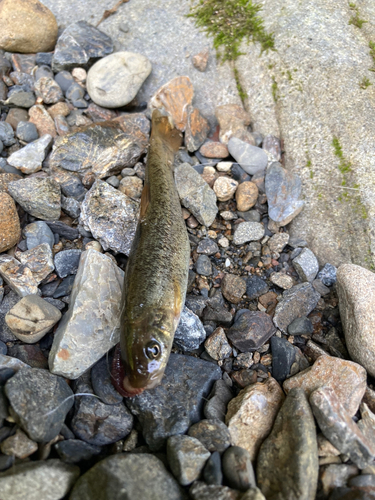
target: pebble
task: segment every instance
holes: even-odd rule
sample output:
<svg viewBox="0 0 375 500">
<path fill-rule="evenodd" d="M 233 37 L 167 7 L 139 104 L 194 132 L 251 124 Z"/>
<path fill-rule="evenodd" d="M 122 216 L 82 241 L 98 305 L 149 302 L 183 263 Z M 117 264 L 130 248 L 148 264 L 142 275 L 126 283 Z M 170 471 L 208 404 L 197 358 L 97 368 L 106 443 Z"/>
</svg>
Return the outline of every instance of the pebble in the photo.
<svg viewBox="0 0 375 500">
<path fill-rule="evenodd" d="M 331 387 L 320 387 L 311 393 L 309 400 L 315 417 L 324 435 L 341 453 L 349 456 L 352 461 L 362 470 L 371 463 L 375 457 L 375 449 L 366 438 L 352 419 L 351 415 L 345 410 L 335 392 Z"/>
<path fill-rule="evenodd" d="M 53 119 L 57 117 L 57 116 L 61 116 L 65 117 L 69 115 L 70 111 L 70 109 L 67 103 L 65 102 L 58 102 L 48 108 L 48 112 Z M 59 75 L 56 75 L 56 79 L 57 77 Z"/>
<path fill-rule="evenodd" d="M 245 212 L 247 211 L 255 205 L 259 194 L 258 189 L 255 183 L 248 181 L 240 183 L 237 189 L 236 194 L 237 210 Z"/>
<path fill-rule="evenodd" d="M 246 280 L 246 294 L 249 300 L 252 300 L 257 298 L 268 292 L 269 288 L 265 280 L 255 275 L 251 275 Z"/>
<path fill-rule="evenodd" d="M 57 133 L 55 127 L 54 122 L 50 115 L 47 111 L 42 105 L 36 104 L 29 109 L 29 121 L 35 125 L 38 133 L 40 137 L 46 134 L 53 136 L 51 137 L 56 137 Z"/>
<path fill-rule="evenodd" d="M 137 199 L 141 198 L 143 187 L 143 183 L 141 179 L 135 176 L 129 176 L 123 178 L 120 182 L 119 187 L 119 191 L 133 199 Z"/>
<path fill-rule="evenodd" d="M 218 239 L 218 244 L 223 248 L 228 248 L 229 246 L 229 240 L 225 237 L 223 236 Z"/>
<path fill-rule="evenodd" d="M 42 164 L 52 142 L 52 138 L 48 133 L 40 138 L 17 151 L 11 154 L 7 160 L 9 164 L 15 167 L 25 174 L 29 174 L 34 173 L 42 169 Z M 29 125 L 33 126 L 34 125 L 28 122 Z"/>
<path fill-rule="evenodd" d="M 95 239 L 99 241 L 105 251 L 109 249 L 129 255 L 136 228 L 139 208 L 138 204 L 122 193 L 110 186 L 105 182 L 99 180 L 95 182 L 82 203 L 81 210 L 80 221 L 85 229 L 91 232 Z"/>
<path fill-rule="evenodd" d="M 52 231 L 46 223 L 42 221 L 37 221 L 27 225 L 23 230 L 24 235 L 26 238 L 27 246 L 28 250 L 45 243 L 52 249 L 54 244 L 54 237 Z"/>
<path fill-rule="evenodd" d="M 198 478 L 207 460 L 210 456 L 210 452 L 206 449 L 200 441 L 194 437 L 183 435 L 170 436 L 167 442 L 167 454 L 168 462 L 172 472 L 181 485 L 185 486 L 189 485 Z"/>
<path fill-rule="evenodd" d="M 70 249 L 68 250 L 64 250 L 56 254 L 54 261 L 55 268 L 57 273 L 60 278 L 64 278 L 70 274 L 76 274 L 77 272 L 80 259 L 81 255 L 81 250 L 75 249 Z"/>
<path fill-rule="evenodd" d="M 192 425 L 188 431 L 188 435 L 199 440 L 206 449 L 211 453 L 216 452 L 222 453 L 231 445 L 231 435 L 226 425 L 222 421 L 214 419 L 206 419 Z"/>
<path fill-rule="evenodd" d="M 142 85 L 151 72 L 152 66 L 148 58 L 140 54 L 131 52 L 121 51 L 107 56 L 101 59 L 92 66 L 88 72 L 87 77 L 87 90 L 90 97 L 96 104 L 108 108 L 115 108 L 124 106 L 134 99 Z M 121 85 L 117 84 L 120 80 Z"/>
<path fill-rule="evenodd" d="M 262 149 L 267 152 L 271 154 L 274 159 L 274 160 L 279 161 L 281 158 L 281 146 L 280 139 L 272 135 L 267 135 L 263 138 L 262 145 Z"/>
<path fill-rule="evenodd" d="M 4 252 L 17 244 L 21 236 L 21 231 L 19 218 L 15 203 L 11 197 L 5 192 L 0 190 L 0 211 L 1 215 L 0 220 L 0 253 Z"/>
<path fill-rule="evenodd" d="M 282 252 L 289 241 L 289 234 L 287 233 L 277 233 L 272 236 L 268 242 L 268 245 L 272 253 L 280 253 Z"/>
<path fill-rule="evenodd" d="M 279 287 L 285 290 L 288 290 L 292 288 L 294 284 L 294 281 L 292 277 L 282 272 L 278 272 L 276 273 L 272 273 L 270 277 L 270 281 Z"/>
<path fill-rule="evenodd" d="M 208 485 L 200 481 L 195 481 L 189 490 L 189 497 L 193 500 L 209 500 L 213 499 L 220 500 L 240 500 L 241 493 L 226 486 L 212 485 Z"/>
<path fill-rule="evenodd" d="M 8 123 L 3 121 L 1 122 L 0 123 L 0 139 L 4 146 L 7 147 L 11 146 L 16 142 L 14 136 L 14 132 L 12 126 Z"/>
<path fill-rule="evenodd" d="M 232 349 L 228 341 L 223 328 L 218 327 L 206 340 L 204 345 L 207 352 L 213 359 L 217 360 L 221 360 L 229 357 L 232 353 Z"/>
<path fill-rule="evenodd" d="M 219 123 L 220 128 L 220 132 L 219 136 L 220 140 L 223 144 L 228 144 L 231 137 L 236 137 L 247 131 L 247 126 L 250 125 L 251 119 L 249 115 L 242 106 L 234 104 L 226 104 L 215 107 L 215 115 Z"/>
<path fill-rule="evenodd" d="M 21 368 L 5 385 L 5 393 L 9 400 L 15 419 L 22 429 L 27 432 L 28 436 L 33 440 L 37 442 L 48 442 L 58 435 L 69 409 L 73 406 L 72 391 L 64 379 L 50 373 L 46 369 L 32 368 Z"/>
<path fill-rule="evenodd" d="M 225 274 L 222 280 L 221 284 L 221 288 L 223 296 L 230 302 L 234 304 L 238 304 L 247 290 L 247 282 L 242 278 L 236 275 L 232 274 Z"/>
<path fill-rule="evenodd" d="M 321 355 L 310 368 L 286 380 L 283 385 L 284 390 L 288 393 L 292 388 L 301 387 L 306 393 L 308 397 L 315 390 L 325 386 L 333 389 L 340 402 L 348 413 L 352 416 L 356 413 L 366 389 L 366 372 L 364 368 L 353 362 L 326 355 Z"/>
<path fill-rule="evenodd" d="M 276 331 L 270 316 L 264 312 L 244 310 L 242 314 L 237 317 L 233 325 L 227 332 L 227 336 L 234 346 L 241 352 L 255 351 L 265 343 Z"/>
<path fill-rule="evenodd" d="M 210 238 L 205 238 L 201 240 L 200 240 L 196 249 L 198 254 L 204 254 L 209 256 L 212 255 L 216 254 L 219 250 L 218 246 L 216 242 Z"/>
<path fill-rule="evenodd" d="M 150 101 L 149 105 L 151 109 L 155 108 L 165 110 L 171 117 L 176 128 L 182 132 L 185 130 L 187 123 L 188 107 L 192 102 L 194 93 L 193 84 L 188 76 L 177 76 L 159 88 Z"/>
<path fill-rule="evenodd" d="M 268 162 L 268 158 L 266 153 L 262 149 L 243 141 L 236 137 L 232 137 L 228 143 L 228 149 L 231 155 L 241 166 L 244 171 L 250 175 L 254 175 L 256 172 L 265 170 L 267 166 Z"/>
<path fill-rule="evenodd" d="M 278 162 L 274 162 L 267 170 L 265 181 L 265 188 L 268 204 L 268 213 L 270 218 L 281 226 L 285 226 L 295 218 L 301 211 L 304 205 L 304 201 L 299 199 L 301 195 L 302 186 L 300 177 L 284 169 Z"/>
<path fill-rule="evenodd" d="M 235 230 L 233 238 L 233 243 L 236 245 L 242 245 L 247 242 L 252 241 L 258 241 L 264 236 L 265 232 L 263 224 L 256 222 L 243 222 L 238 224 Z"/>
<path fill-rule="evenodd" d="M 276 327 L 280 329 L 284 333 L 286 333 L 288 327 L 292 322 L 295 319 L 302 316 L 307 316 L 316 306 L 320 298 L 320 294 L 316 291 L 310 283 L 303 283 L 294 286 L 290 289 L 283 292 L 282 298 L 276 307 L 275 314 L 273 320 Z"/>
<path fill-rule="evenodd" d="M 59 500 L 67 495 L 80 474 L 80 469 L 76 466 L 64 463 L 56 458 L 42 461 L 31 461 L 14 465 L 11 469 L 0 474 L 0 487 L 2 496 L 2 500 L 23 500 L 26 498 L 29 500 Z"/>
<path fill-rule="evenodd" d="M 6 101 L 2 101 L 5 106 L 25 108 L 31 108 L 35 103 L 35 97 L 33 92 L 29 91 L 25 91 L 23 86 L 15 85 L 9 89 Z"/>
<path fill-rule="evenodd" d="M 199 348 L 199 347 L 204 341 L 206 337 L 206 333 L 202 324 L 198 316 L 185 305 L 182 311 L 179 323 L 176 330 L 174 338 L 174 344 L 180 349 L 184 351 L 191 351 Z"/>
<path fill-rule="evenodd" d="M 334 266 L 328 263 L 326 263 L 322 269 L 317 275 L 317 278 L 321 280 L 321 281 L 325 286 L 330 287 L 334 285 L 336 283 L 337 279 L 337 268 Z"/>
<path fill-rule="evenodd" d="M 49 363 L 50 371 L 68 378 L 75 379 L 96 362 L 112 347 L 119 341 L 118 323 L 123 273 L 113 262 L 110 258 L 94 250 L 88 250 L 82 253 L 79 267 L 75 280 L 68 312 L 63 317 L 55 333 L 52 347 L 49 356 Z M 91 291 L 100 289 L 100 295 Z M 54 298 L 62 295 L 55 292 Z M 84 309 L 81 304 L 85 304 Z"/>
<path fill-rule="evenodd" d="M 0 448 L 1 452 L 7 455 L 12 455 L 18 458 L 22 459 L 26 458 L 31 455 L 37 451 L 38 447 L 37 443 L 29 439 L 25 433 L 19 429 L 17 429 L 15 434 L 11 436 L 6 439 L 1 443 Z"/>
<path fill-rule="evenodd" d="M 208 394 L 214 381 L 221 378 L 221 370 L 218 366 L 194 357 L 175 354 L 171 354 L 161 384 L 157 387 L 125 401 L 127 406 L 140 422 L 144 439 L 153 452 L 163 447 L 167 438 L 172 435 L 185 433 L 192 424 L 201 420 L 204 401 Z"/>
<path fill-rule="evenodd" d="M 16 293 L 11 290 L 0 302 L 0 338 L 2 342 L 15 341 L 16 338 L 11 331 L 7 325 L 5 321 L 5 316 L 8 312 L 20 299 L 17 293 Z M 0 367 L 2 367 L 2 362 L 0 362 Z"/>
<path fill-rule="evenodd" d="M 198 53 L 193 56 L 192 57 L 192 63 L 193 65 L 198 71 L 203 72 L 206 70 L 208 62 L 209 56 L 209 49 L 207 49 L 203 51 Z"/>
<path fill-rule="evenodd" d="M 11 108 L 9 111 L 5 122 L 10 124 L 12 126 L 13 130 L 16 130 L 18 125 L 21 121 L 28 123 L 28 113 L 25 109 L 19 108 Z M 32 78 L 28 75 L 25 75 L 29 78 Z"/>
<path fill-rule="evenodd" d="M 101 452 L 101 448 L 77 439 L 67 439 L 56 444 L 55 448 L 59 456 L 63 462 L 68 463 L 78 463 L 82 461 L 86 461 L 90 460 Z"/>
<path fill-rule="evenodd" d="M 236 191 L 237 190 L 238 182 L 230 177 L 222 176 L 217 178 L 213 186 L 213 189 L 219 201 L 226 201 L 230 200 Z"/>
<path fill-rule="evenodd" d="M 182 205 L 188 209 L 200 223 L 208 227 L 212 224 L 218 211 L 216 203 L 216 196 L 214 192 L 195 170 L 188 163 L 184 163 L 175 168 L 175 178 L 176 186 Z"/>
<path fill-rule="evenodd" d="M 34 124 L 30 122 L 26 121 L 19 121 L 17 125 L 16 132 L 17 137 L 22 141 L 28 143 L 30 143 L 37 140 L 39 137 L 37 130 Z M 15 154 L 14 152 L 13 155 Z"/>
<path fill-rule="evenodd" d="M 37 287 L 38 283 L 34 278 L 31 270 L 27 267 L 23 265 L 16 259 L 10 257 L 5 260 L 0 260 L 0 275 L 13 291 L 17 293 L 20 297 L 24 297 L 27 295 L 39 294 L 40 292 Z"/>
<path fill-rule="evenodd" d="M 272 360 L 272 374 L 275 379 L 281 384 L 288 376 L 290 374 L 291 368 L 296 358 L 296 352 L 294 346 L 284 338 L 280 338 L 273 336 L 270 343 L 271 344 Z"/>
<path fill-rule="evenodd" d="M 45 76 L 38 79 L 35 83 L 34 87 L 36 96 L 40 98 L 45 104 L 54 104 L 63 99 L 63 95 L 62 90 L 56 81 L 51 77 Z"/>
<path fill-rule="evenodd" d="M 281 499 L 291 499 L 291 491 L 296 498 L 314 499 L 316 493 L 318 478 L 318 453 L 314 418 L 303 390 L 295 388 L 289 393 L 277 416 L 271 433 L 261 446 L 257 461 L 257 473 L 258 485 L 265 497 L 271 499 L 275 494 Z"/>
<path fill-rule="evenodd" d="M 36 295 L 28 295 L 20 300 L 6 315 L 5 320 L 12 333 L 20 340 L 26 343 L 36 343 L 61 319 L 61 312 L 55 307 Z"/>
<path fill-rule="evenodd" d="M 296 258 L 293 259 L 293 265 L 302 281 L 312 282 L 315 278 L 319 270 L 319 264 L 315 256 L 312 251 L 307 248 L 303 248 L 303 249 Z"/>
<path fill-rule="evenodd" d="M 223 144 L 219 142 L 215 142 L 210 140 L 208 140 L 201 146 L 199 150 L 200 154 L 204 156 L 204 157 L 218 159 L 227 158 L 229 155 L 228 148 Z"/>
<path fill-rule="evenodd" d="M 74 219 L 78 219 L 80 215 L 81 211 L 80 204 L 77 200 L 71 197 L 66 197 L 62 195 L 61 198 L 61 206 L 63 211 L 68 215 Z"/>
<path fill-rule="evenodd" d="M 52 60 L 52 68 L 55 73 L 64 70 L 70 70 L 78 66 L 85 66 L 92 61 L 92 59 L 102 58 L 113 51 L 113 44 L 111 38 L 96 28 L 85 21 L 81 21 L 69 25 L 58 38 Z"/>
<path fill-rule="evenodd" d="M 195 264 L 195 268 L 197 273 L 204 276 L 210 276 L 212 273 L 212 265 L 209 257 L 205 255 L 200 255 L 197 260 Z"/>
<path fill-rule="evenodd" d="M 29 177 L 21 180 L 10 182 L 8 188 L 11 195 L 21 206 L 26 212 L 35 217 L 46 220 L 55 220 L 59 219 L 61 211 L 61 193 L 59 183 L 48 177 L 44 178 L 36 177 Z"/>
<path fill-rule="evenodd" d="M 289 335 L 310 335 L 312 334 L 314 330 L 313 325 L 309 319 L 305 316 L 300 316 L 302 317 L 297 318 L 289 325 L 287 330 Z"/>
<path fill-rule="evenodd" d="M 221 485 L 223 480 L 223 476 L 221 466 L 221 460 L 219 452 L 214 452 L 207 461 L 205 466 L 203 470 L 203 478 L 206 484 L 211 485 Z"/>
<path fill-rule="evenodd" d="M 251 455 L 247 450 L 239 446 L 232 446 L 227 449 L 223 455 L 222 460 L 223 473 L 231 488 L 244 492 L 251 488 L 255 488 L 256 486 L 255 476 L 251 460 Z"/>
<path fill-rule="evenodd" d="M 115 389 L 112 384 L 110 372 L 109 368 L 112 364 L 112 356 L 107 354 L 106 354 L 92 367 L 91 372 L 91 382 L 94 393 L 100 398 L 102 402 L 108 405 L 115 404 L 122 402 L 123 398 Z"/>
<path fill-rule="evenodd" d="M 228 402 L 234 397 L 232 392 L 224 380 L 217 380 L 214 384 L 213 388 L 210 394 L 209 399 L 206 403 L 204 409 L 204 416 L 208 419 L 216 419 L 220 420 L 224 422 Z"/>
<path fill-rule="evenodd" d="M 206 139 L 210 129 L 208 121 L 201 115 L 198 109 L 193 107 L 189 105 L 187 113 L 187 120 L 184 138 L 184 143 L 186 147 L 189 152 L 193 152 L 199 149 L 199 148 L 203 143 Z"/>
<path fill-rule="evenodd" d="M 238 396 L 233 399 L 229 402 L 225 420 L 230 433 L 233 445 L 240 446 L 248 451 L 250 455 L 250 459 L 254 461 L 258 453 L 259 448 L 264 440 L 269 434 L 273 426 L 274 421 L 285 398 L 283 391 L 275 379 L 269 378 L 263 383 L 258 382 L 248 386 L 239 392 Z"/>
<path fill-rule="evenodd" d="M 157 457 L 147 453 L 138 454 L 132 453 L 123 453 L 109 456 L 99 462 L 79 478 L 70 495 L 70 500 L 81 500 L 86 499 L 99 500 L 104 490 L 106 498 L 118 499 L 119 494 L 133 500 L 143 500 L 150 498 L 169 500 L 184 500 L 186 497 L 173 477 L 165 468 L 162 462 Z"/>
<path fill-rule="evenodd" d="M 66 91 L 65 93 L 66 99 L 67 99 L 72 102 L 73 106 L 77 108 L 85 108 L 88 106 L 87 101 L 84 100 L 85 90 L 81 85 L 75 82 L 73 82 Z"/>
</svg>

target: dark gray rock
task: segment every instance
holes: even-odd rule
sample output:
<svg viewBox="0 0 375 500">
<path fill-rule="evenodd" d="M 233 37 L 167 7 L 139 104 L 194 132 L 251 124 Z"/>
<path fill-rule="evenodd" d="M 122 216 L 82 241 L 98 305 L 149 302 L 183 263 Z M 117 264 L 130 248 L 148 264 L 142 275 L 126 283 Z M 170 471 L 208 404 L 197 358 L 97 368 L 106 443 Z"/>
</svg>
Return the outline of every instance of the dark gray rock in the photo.
<svg viewBox="0 0 375 500">
<path fill-rule="evenodd" d="M 8 469 L 14 465 L 15 460 L 15 456 L 9 456 L 0 454 L 0 471 L 4 471 Z"/>
<path fill-rule="evenodd" d="M 200 481 L 195 481 L 189 490 L 189 495 L 192 500 L 213 500 L 211 499 L 220 500 L 240 500 L 241 493 L 226 486 L 212 485 L 208 485 Z"/>
<path fill-rule="evenodd" d="M 321 271 L 317 274 L 317 278 L 320 279 L 325 286 L 329 287 L 333 286 L 334 283 L 336 283 L 336 278 L 337 268 L 334 266 L 328 263 L 326 263 Z"/>
<path fill-rule="evenodd" d="M 219 252 L 219 248 L 216 242 L 213 240 L 209 238 L 204 238 L 206 239 L 201 240 L 198 245 L 197 248 L 197 252 L 198 254 L 213 255 L 218 252 Z"/>
<path fill-rule="evenodd" d="M 68 250 L 63 250 L 55 255 L 54 261 L 55 269 L 57 273 L 60 278 L 64 278 L 69 275 L 72 275 L 77 273 L 79 263 L 81 255 L 81 250 L 75 249 L 70 249 Z"/>
<path fill-rule="evenodd" d="M 213 452 L 217 451 L 221 453 L 229 447 L 231 443 L 231 437 L 228 428 L 221 420 L 211 419 L 206 419 L 194 424 L 189 428 L 188 435 L 197 439 L 201 442 L 208 451 Z"/>
<path fill-rule="evenodd" d="M 216 289 L 216 290 L 213 296 L 207 300 L 207 305 L 203 312 L 203 323 L 211 321 L 221 323 L 224 327 L 229 326 L 232 322 L 233 317 L 231 313 L 226 309 L 226 305 L 220 289 Z"/>
<path fill-rule="evenodd" d="M 373 474 L 364 474 L 351 478 L 348 482 L 348 486 L 359 488 L 371 487 L 375 487 L 375 475 Z"/>
<path fill-rule="evenodd" d="M 49 227 L 45 222 L 41 221 L 36 221 L 26 226 L 23 230 L 24 235 L 26 238 L 27 249 L 29 250 L 42 244 L 47 243 L 52 250 L 54 243 L 54 237 L 52 232 Z"/>
<path fill-rule="evenodd" d="M 298 256 L 293 259 L 293 265 L 302 281 L 312 282 L 315 278 L 318 272 L 319 268 L 319 264 L 317 259 L 311 250 L 304 248 L 299 254 Z"/>
<path fill-rule="evenodd" d="M 251 300 L 255 299 L 264 294 L 268 292 L 269 288 L 269 287 L 265 281 L 259 277 L 255 275 L 254 275 L 247 277 L 246 284 L 246 294 L 250 301 Z"/>
<path fill-rule="evenodd" d="M 231 446 L 223 453 L 222 462 L 223 473 L 230 487 L 242 491 L 247 491 L 249 488 L 256 487 L 255 475 L 251 461 L 250 453 L 245 449 L 238 446 Z"/>
<path fill-rule="evenodd" d="M 38 139 L 39 137 L 36 127 L 33 123 L 30 122 L 20 121 L 17 126 L 16 133 L 17 137 L 22 141 L 29 143 Z"/>
<path fill-rule="evenodd" d="M 79 21 L 78 23 L 72 24 L 65 29 L 57 41 L 54 54 L 52 60 L 52 67 L 55 72 L 66 70 L 70 70 L 78 66 L 82 66 L 86 67 L 90 60 L 103 57 L 109 54 L 113 51 L 113 44 L 111 38 L 93 26 L 84 21 Z"/>
<path fill-rule="evenodd" d="M 5 392 L 9 400 L 15 419 L 22 429 L 27 432 L 30 438 L 37 442 L 48 442 L 58 435 L 67 414 L 73 404 L 73 394 L 69 386 L 63 378 L 49 373 L 47 370 L 35 368 L 22 368 L 12 378 L 8 380 L 5 386 Z"/>
<path fill-rule="evenodd" d="M 260 222 L 260 215 L 258 211 L 256 210 L 248 210 L 250 211 L 242 212 L 238 211 L 237 213 L 239 217 L 244 219 L 244 221 L 249 222 Z"/>
<path fill-rule="evenodd" d="M 68 215 L 74 219 L 78 219 L 80 215 L 81 210 L 80 207 L 80 202 L 75 199 L 76 198 L 70 197 L 66 197 L 62 195 L 61 198 L 61 205 L 64 212 Z"/>
<path fill-rule="evenodd" d="M 210 259 L 207 255 L 200 255 L 197 260 L 195 264 L 195 268 L 197 273 L 204 276 L 210 276 L 212 273 L 212 265 Z"/>
<path fill-rule="evenodd" d="M 240 352 L 249 352 L 257 350 L 260 347 L 274 334 L 276 330 L 273 324 L 270 316 L 263 312 L 245 310 L 236 320 L 232 327 L 227 331 L 227 337 Z"/>
<path fill-rule="evenodd" d="M 52 298 L 53 297 L 43 297 L 44 300 L 50 304 L 54 306 L 61 311 L 62 310 L 66 307 L 66 304 L 60 300 Z"/>
<path fill-rule="evenodd" d="M 35 63 L 39 66 L 44 65 L 51 66 L 52 62 L 53 52 L 40 52 L 36 54 L 36 56 Z"/>
<path fill-rule="evenodd" d="M 52 293 L 53 298 L 57 299 L 61 297 L 64 297 L 70 294 L 72 290 L 75 278 L 75 275 L 70 275 L 63 279 L 58 285 L 53 294 Z"/>
<path fill-rule="evenodd" d="M 104 356 L 95 364 L 91 370 L 91 382 L 93 389 L 94 393 L 99 396 L 103 403 L 110 405 L 120 403 L 122 402 L 123 398 L 115 389 L 112 384 L 110 371 L 111 367 L 112 360 L 112 356 Z"/>
<path fill-rule="evenodd" d="M 66 92 L 71 85 L 75 82 L 73 77 L 69 71 L 62 70 L 55 75 L 55 80 L 58 84 L 64 93 Z"/>
<path fill-rule="evenodd" d="M 251 179 L 250 175 L 249 175 L 243 170 L 239 164 L 235 163 L 234 163 L 231 168 L 231 172 L 232 176 L 236 181 L 240 183 L 250 181 Z"/>
<path fill-rule="evenodd" d="M 54 75 L 50 67 L 50 65 L 46 65 L 42 64 L 44 65 L 39 65 L 34 74 L 35 83 L 36 82 L 43 77 L 52 78 L 53 80 L 54 76 Z M 51 57 L 52 59 L 52 54 Z"/>
<path fill-rule="evenodd" d="M 303 389 L 295 388 L 290 391 L 277 416 L 271 433 L 261 445 L 257 461 L 257 478 L 259 487 L 266 498 L 274 497 L 281 500 L 304 499 L 314 499 L 316 494 L 318 475 L 318 452 L 314 419 L 308 402 Z"/>
<path fill-rule="evenodd" d="M 287 330 L 290 336 L 291 335 L 310 335 L 312 334 L 314 329 L 312 324 L 310 320 L 305 316 L 301 316 L 292 321 L 289 325 Z"/>
<path fill-rule="evenodd" d="M 161 385 L 132 398 L 126 400 L 126 404 L 133 414 L 138 417 L 143 429 L 143 434 L 146 441 L 151 450 L 157 450 L 161 448 L 169 436 L 185 433 L 192 424 L 201 420 L 204 401 L 208 394 L 214 381 L 221 378 L 221 370 L 217 365 L 192 357 L 175 354 L 171 354 Z"/>
<path fill-rule="evenodd" d="M 198 478 L 206 462 L 210 456 L 210 452 L 205 448 L 199 440 L 189 436 L 183 435 L 173 435 L 175 436 L 170 436 L 167 442 L 167 459 L 172 472 L 181 485 L 185 486 L 189 485 Z"/>
<path fill-rule="evenodd" d="M 176 346 L 184 351 L 191 351 L 199 348 L 199 347 L 206 338 L 206 332 L 200 320 L 197 315 L 193 313 L 190 309 L 184 306 L 177 329 L 176 330 L 174 338 L 174 343 Z"/>
<path fill-rule="evenodd" d="M 78 238 L 79 238 L 79 232 L 77 228 L 74 228 L 60 221 L 47 221 L 46 223 L 55 235 L 56 234 L 68 240 L 74 240 Z"/>
<path fill-rule="evenodd" d="M 224 380 L 217 380 L 214 384 L 213 388 L 205 405 L 204 410 L 204 416 L 208 419 L 217 419 L 224 422 L 226 413 L 227 405 L 234 395 Z"/>
<path fill-rule="evenodd" d="M 14 144 L 16 141 L 14 137 L 14 132 L 12 126 L 8 123 L 4 121 L 0 122 L 0 139 L 4 146 L 8 147 Z"/>
<path fill-rule="evenodd" d="M 8 188 L 10 195 L 20 204 L 23 209 L 31 215 L 38 218 L 48 220 L 55 220 L 59 219 L 61 211 L 61 193 L 60 186 L 52 178 L 28 177 L 27 178 L 10 182 Z"/>
<path fill-rule="evenodd" d="M 275 336 L 271 338 L 272 366 L 272 375 L 280 384 L 284 381 L 290 373 L 291 367 L 295 360 L 296 356 L 296 352 L 294 346 L 284 338 L 280 338 Z"/>
<path fill-rule="evenodd" d="M 79 101 L 83 98 L 85 94 L 85 90 L 82 86 L 75 82 L 73 82 L 66 91 L 65 94 L 66 98 L 72 101 L 73 105 L 77 107 L 83 107 L 81 106 L 76 106 L 75 101 Z M 86 106 L 87 108 L 87 102 L 86 104 L 85 108 Z"/>
<path fill-rule="evenodd" d="M 0 305 L 0 340 L 3 342 L 16 341 L 16 338 L 8 326 L 5 320 L 6 314 L 22 299 L 15 291 L 10 291 L 3 299 Z"/>
<path fill-rule="evenodd" d="M 59 456 L 63 462 L 70 463 L 77 463 L 83 461 L 87 461 L 97 455 L 101 452 L 101 447 L 92 445 L 80 440 L 74 439 L 69 439 L 60 442 L 55 445 L 55 448 Z"/>
<path fill-rule="evenodd" d="M 195 295 L 191 294 L 186 296 L 185 304 L 188 309 L 189 309 L 195 314 L 199 317 L 201 317 L 204 309 L 206 306 L 207 298 L 206 298 L 201 295 Z M 195 272 L 194 274 L 194 281 L 195 279 Z"/>
<path fill-rule="evenodd" d="M 0 341 L 0 354 L 5 355 L 7 354 L 7 348 L 6 344 L 2 341 Z"/>
<path fill-rule="evenodd" d="M 208 460 L 203 470 L 203 477 L 205 482 L 209 485 L 222 485 L 223 477 L 221 465 L 221 458 L 219 452 L 214 452 Z"/>
</svg>

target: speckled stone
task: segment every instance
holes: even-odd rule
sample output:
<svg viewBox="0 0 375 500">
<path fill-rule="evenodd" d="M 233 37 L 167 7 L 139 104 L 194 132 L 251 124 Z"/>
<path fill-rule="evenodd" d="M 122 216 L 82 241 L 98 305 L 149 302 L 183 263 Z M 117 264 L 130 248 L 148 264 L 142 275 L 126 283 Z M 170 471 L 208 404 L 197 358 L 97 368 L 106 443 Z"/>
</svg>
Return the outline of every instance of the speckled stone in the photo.
<svg viewBox="0 0 375 500">
<path fill-rule="evenodd" d="M 263 224 L 256 222 L 243 222 L 238 224 L 235 230 L 233 240 L 234 245 L 241 245 L 247 242 L 252 241 L 259 241 L 263 237 L 265 232 Z"/>
<path fill-rule="evenodd" d="M 289 241 L 289 234 L 287 233 L 278 233 L 273 235 L 267 243 L 272 253 L 281 253 Z"/>
<path fill-rule="evenodd" d="M 0 253 L 4 252 L 18 243 L 21 235 L 20 223 L 15 203 L 11 197 L 5 191 L 0 191 L 0 211 L 1 215 L 0 220 Z"/>
<path fill-rule="evenodd" d="M 35 217 L 46 220 L 56 220 L 60 218 L 61 210 L 61 192 L 59 184 L 51 178 L 28 177 L 20 180 L 9 183 L 9 192 L 14 199 L 21 205 L 24 210 Z"/>
<path fill-rule="evenodd" d="M 297 257 L 292 260 L 293 264 L 301 280 L 304 281 L 312 282 L 315 278 L 319 270 L 319 265 L 318 261 L 312 251 L 307 248 L 304 248 Z"/>
<path fill-rule="evenodd" d="M 227 201 L 232 198 L 238 186 L 238 182 L 230 177 L 222 176 L 217 178 L 214 184 L 213 189 L 219 201 Z"/>
<path fill-rule="evenodd" d="M 26 174 L 34 173 L 42 169 L 42 163 L 44 160 L 47 152 L 52 141 L 52 138 L 48 133 L 39 139 L 26 145 L 26 146 L 15 152 L 7 159 L 8 163 Z"/>
<path fill-rule="evenodd" d="M 270 281 L 279 287 L 285 290 L 287 290 L 293 287 L 294 283 L 294 282 L 293 278 L 285 273 L 279 272 L 275 272 L 277 273 L 272 273 L 270 277 Z"/>
<path fill-rule="evenodd" d="M 206 350 L 211 357 L 216 360 L 221 360 L 229 357 L 232 353 L 232 349 L 228 341 L 223 328 L 219 327 L 207 338 L 204 344 Z"/>
<path fill-rule="evenodd" d="M 247 289 L 245 280 L 237 275 L 231 274 L 225 274 L 222 280 L 221 284 L 221 288 L 223 296 L 230 302 L 236 304 L 240 302 Z"/>
<path fill-rule="evenodd" d="M 210 453 L 199 440 L 194 437 L 183 435 L 177 435 L 169 437 L 167 444 L 167 456 L 169 465 L 174 475 L 181 485 L 185 486 L 189 485 L 198 478 L 206 462 L 210 455 Z"/>
<path fill-rule="evenodd" d="M 237 189 L 236 194 L 237 210 L 245 212 L 247 211 L 255 205 L 258 197 L 259 192 L 257 187 L 255 183 L 248 181 L 240 183 Z"/>
</svg>

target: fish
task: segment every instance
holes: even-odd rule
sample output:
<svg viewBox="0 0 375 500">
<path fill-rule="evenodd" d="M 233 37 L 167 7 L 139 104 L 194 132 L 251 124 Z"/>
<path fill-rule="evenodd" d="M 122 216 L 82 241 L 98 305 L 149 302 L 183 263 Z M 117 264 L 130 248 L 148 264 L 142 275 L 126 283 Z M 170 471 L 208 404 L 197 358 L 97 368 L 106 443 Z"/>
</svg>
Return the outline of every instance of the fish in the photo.
<svg viewBox="0 0 375 500">
<path fill-rule="evenodd" d="M 140 204 L 140 214 L 125 273 L 121 302 L 120 341 L 116 347 L 112 364 L 112 382 L 119 393 L 125 397 L 132 397 L 160 384 L 169 358 L 175 333 L 185 301 L 190 257 L 190 244 L 174 179 L 173 165 L 174 157 L 182 142 L 182 135 L 173 125 L 170 118 L 164 115 L 158 110 L 153 110 L 150 143 L 146 164 L 145 181 Z"/>
</svg>

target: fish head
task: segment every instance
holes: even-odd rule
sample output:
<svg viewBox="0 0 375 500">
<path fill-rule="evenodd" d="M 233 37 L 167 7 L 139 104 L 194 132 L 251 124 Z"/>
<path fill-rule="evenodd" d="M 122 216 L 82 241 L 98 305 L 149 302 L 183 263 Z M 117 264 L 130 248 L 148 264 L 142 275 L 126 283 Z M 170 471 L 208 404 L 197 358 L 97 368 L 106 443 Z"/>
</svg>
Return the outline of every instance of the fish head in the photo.
<svg viewBox="0 0 375 500">
<path fill-rule="evenodd" d="M 127 321 L 123 326 L 123 331 L 120 340 L 121 354 L 121 358 L 124 368 L 124 377 L 122 383 L 125 392 L 130 397 L 140 393 L 144 390 L 153 388 L 160 384 L 168 361 L 173 341 L 176 322 L 173 312 L 166 310 L 153 310 L 147 312 L 140 318 Z"/>
</svg>

